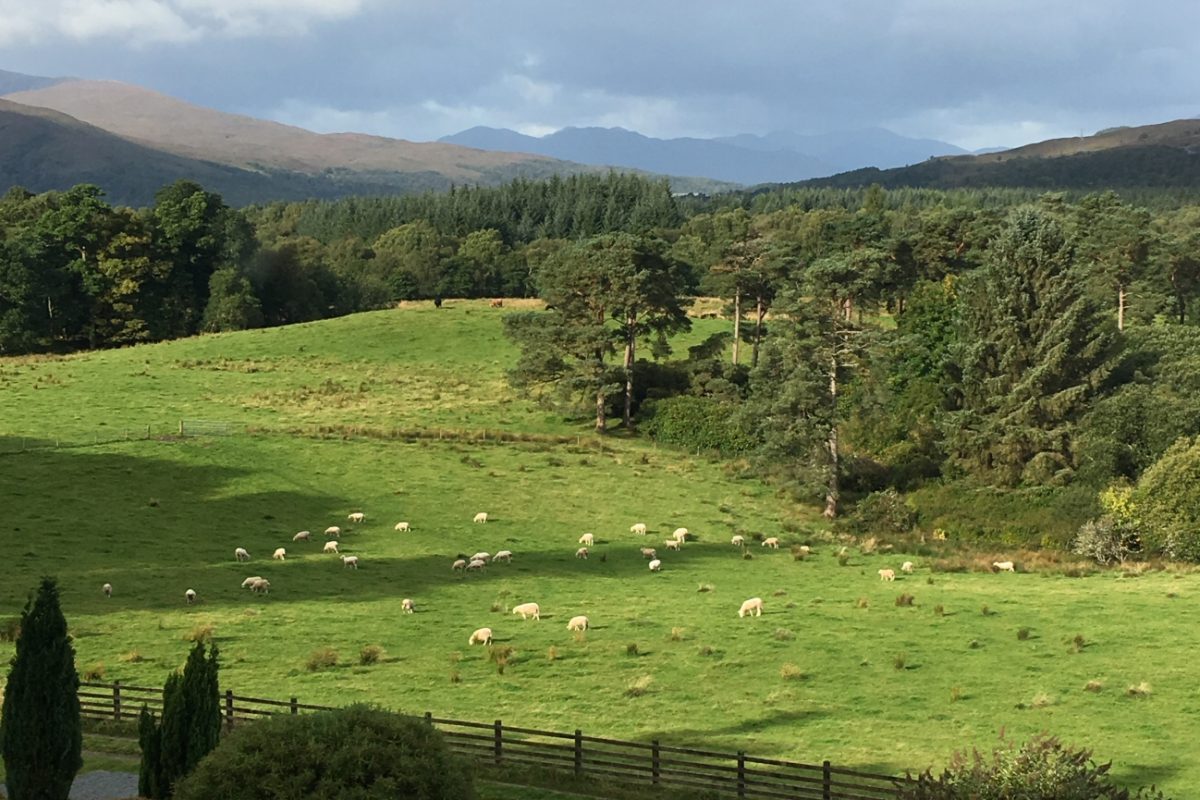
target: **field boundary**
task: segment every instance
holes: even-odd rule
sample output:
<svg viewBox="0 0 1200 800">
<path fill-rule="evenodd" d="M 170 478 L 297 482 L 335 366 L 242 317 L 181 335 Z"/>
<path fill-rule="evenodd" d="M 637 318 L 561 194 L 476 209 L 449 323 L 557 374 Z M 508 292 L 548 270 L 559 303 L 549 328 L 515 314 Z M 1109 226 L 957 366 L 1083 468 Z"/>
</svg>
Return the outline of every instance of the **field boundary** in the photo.
<svg viewBox="0 0 1200 800">
<path fill-rule="evenodd" d="M 889 800 L 897 797 L 901 788 L 912 783 L 911 779 L 834 767 L 828 759 L 817 765 L 751 756 L 742 751 L 734 753 L 661 744 L 658 740 L 640 742 L 585 735 L 579 728 L 570 733 L 504 725 L 501 720 L 482 722 L 440 718 L 426 711 L 424 720 L 441 731 L 455 754 L 497 767 L 543 770 L 578 779 L 595 778 L 613 785 L 634 789 L 674 789 L 694 794 L 770 800 Z M 81 682 L 78 693 L 84 717 L 121 721 L 135 719 L 143 706 L 158 714 L 162 708 L 162 689 L 113 683 Z M 295 696 L 286 701 L 241 696 L 228 689 L 221 696 L 221 714 L 227 727 L 280 714 L 336 710 L 332 707 L 301 703 Z"/>
</svg>

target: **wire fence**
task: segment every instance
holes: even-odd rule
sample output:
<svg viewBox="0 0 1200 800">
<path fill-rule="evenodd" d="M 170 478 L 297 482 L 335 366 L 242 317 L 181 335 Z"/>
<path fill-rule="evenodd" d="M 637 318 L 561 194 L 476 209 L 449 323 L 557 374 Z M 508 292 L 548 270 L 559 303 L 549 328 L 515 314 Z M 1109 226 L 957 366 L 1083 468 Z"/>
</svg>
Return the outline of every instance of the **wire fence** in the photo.
<svg viewBox="0 0 1200 800">
<path fill-rule="evenodd" d="M 224 421 L 197 419 L 181 419 L 174 422 L 151 424 L 143 426 L 96 429 L 92 431 L 69 431 L 48 435 L 0 435 L 0 455 L 10 455 L 39 450 L 89 447 L 131 441 L 161 440 L 165 441 L 204 436 L 231 436 L 246 432 L 245 427 Z"/>
</svg>

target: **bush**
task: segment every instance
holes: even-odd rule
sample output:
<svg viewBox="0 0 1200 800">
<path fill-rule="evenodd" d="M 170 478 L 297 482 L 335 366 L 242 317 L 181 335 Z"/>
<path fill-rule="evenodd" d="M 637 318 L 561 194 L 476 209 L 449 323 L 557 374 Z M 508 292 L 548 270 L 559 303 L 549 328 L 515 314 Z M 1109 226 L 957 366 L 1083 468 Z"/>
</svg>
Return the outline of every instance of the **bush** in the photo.
<svg viewBox="0 0 1200 800">
<path fill-rule="evenodd" d="M 856 532 L 863 533 L 869 532 L 902 534 L 910 532 L 916 524 L 917 512 L 893 489 L 889 488 L 883 491 L 875 492 L 868 495 L 856 505 L 853 511 L 845 520 L 845 525 Z"/>
<path fill-rule="evenodd" d="M 1195 562 L 1200 561 L 1200 437 L 1181 439 L 1173 445 L 1140 478 L 1130 499 L 1137 517 L 1142 526 L 1143 537 L 1149 549 L 1165 552 L 1170 558 Z"/>
<path fill-rule="evenodd" d="M 287 800 L 340 797 L 361 800 L 393 800 L 401 796 L 429 800 L 468 800 L 475 796 L 469 769 L 450 754 L 441 734 L 422 721 L 359 705 L 335 711 L 298 715 L 281 715 L 236 728 L 176 788 L 176 800 L 223 800 L 230 797 Z"/>
<path fill-rule="evenodd" d="M 379 662 L 385 653 L 384 648 L 378 645 L 364 645 L 360 651 L 359 660 L 361 665 L 371 665 Z"/>
<path fill-rule="evenodd" d="M 717 451 L 727 455 L 743 454 L 753 449 L 755 440 L 737 424 L 736 407 L 707 397 L 678 396 L 646 403 L 642 430 L 656 440 L 690 450 Z"/>
<path fill-rule="evenodd" d="M 1106 515 L 1097 519 L 1086 522 L 1080 529 L 1071 545 L 1071 552 L 1092 559 L 1102 565 L 1125 562 L 1129 557 L 1141 549 L 1140 538 L 1135 527 L 1130 523 Z"/>
<path fill-rule="evenodd" d="M 339 662 L 339 655 L 332 647 L 323 647 L 315 650 L 311 653 L 306 663 L 306 668 L 310 671 L 318 671 L 336 666 Z"/>
</svg>

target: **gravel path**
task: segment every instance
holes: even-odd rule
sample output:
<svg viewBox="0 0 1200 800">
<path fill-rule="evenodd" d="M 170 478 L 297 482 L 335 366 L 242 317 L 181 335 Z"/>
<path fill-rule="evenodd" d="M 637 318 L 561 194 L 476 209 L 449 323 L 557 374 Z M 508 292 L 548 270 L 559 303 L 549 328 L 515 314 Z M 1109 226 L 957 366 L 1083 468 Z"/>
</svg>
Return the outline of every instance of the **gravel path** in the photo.
<svg viewBox="0 0 1200 800">
<path fill-rule="evenodd" d="M 123 800 L 137 797 L 138 775 L 133 773 L 102 771 L 94 771 L 76 777 L 70 793 L 71 800 Z M 4 788 L 0 784 L 0 796 L 5 796 Z"/>
</svg>

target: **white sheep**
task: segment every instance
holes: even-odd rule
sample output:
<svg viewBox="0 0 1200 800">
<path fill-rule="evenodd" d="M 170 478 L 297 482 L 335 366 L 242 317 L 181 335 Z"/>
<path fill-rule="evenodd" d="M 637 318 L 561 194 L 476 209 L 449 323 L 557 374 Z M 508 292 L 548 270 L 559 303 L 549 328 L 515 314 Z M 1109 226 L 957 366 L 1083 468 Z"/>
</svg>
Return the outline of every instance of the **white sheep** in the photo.
<svg viewBox="0 0 1200 800">
<path fill-rule="evenodd" d="M 323 549 L 322 553 L 339 553 L 337 540 L 330 540 L 325 543 Z"/>
<path fill-rule="evenodd" d="M 584 615 L 580 615 L 571 618 L 567 624 L 567 630 L 572 631 L 586 631 L 589 627 L 590 623 L 588 617 Z"/>
<path fill-rule="evenodd" d="M 486 523 L 488 520 L 488 512 L 479 512 L 474 516 L 473 521 L 475 523 Z"/>
<path fill-rule="evenodd" d="M 396 523 L 394 530 L 398 532 L 409 532 L 411 529 L 410 523 L 406 521 Z"/>
<path fill-rule="evenodd" d="M 643 523 L 636 523 L 630 527 L 630 532 L 634 534 L 641 535 L 647 535 L 647 526 Z"/>
<path fill-rule="evenodd" d="M 365 519 L 365 514 L 362 512 L 353 512 L 347 516 L 348 521 L 358 524 L 364 523 Z"/>
<path fill-rule="evenodd" d="M 524 620 L 531 616 L 536 620 L 540 620 L 540 607 L 538 603 L 534 602 L 530 602 L 514 606 L 512 610 L 512 614 L 520 614 L 522 619 Z"/>
<path fill-rule="evenodd" d="M 888 568 L 880 569 L 878 571 L 881 581 L 895 581 L 895 570 Z"/>
<path fill-rule="evenodd" d="M 358 569 L 358 556 L 354 555 L 343 555 L 342 558 L 345 567 L 352 568 L 356 570 Z"/>
<path fill-rule="evenodd" d="M 657 554 L 655 549 L 651 548 L 641 548 L 641 552 L 642 556 L 648 559 L 655 559 Z"/>
<path fill-rule="evenodd" d="M 907 574 L 912 574 L 914 570 L 914 566 L 913 562 L 909 561 L 905 561 L 901 566 L 901 571 Z"/>
<path fill-rule="evenodd" d="M 581 547 L 576 550 L 575 555 L 576 559 L 582 559 L 586 560 L 589 556 L 589 549 L 586 547 Z"/>
<path fill-rule="evenodd" d="M 999 571 L 1015 572 L 1015 564 L 1011 561 L 999 561 L 997 562 L 993 562 L 993 567 Z"/>
<path fill-rule="evenodd" d="M 678 541 L 684 541 L 689 534 L 688 528 L 680 527 L 675 530 L 672 534 L 672 538 Z"/>
<path fill-rule="evenodd" d="M 507 563 L 511 563 L 512 556 L 512 552 L 507 550 L 500 550 L 493 556 L 492 561 L 494 562 L 498 562 L 502 561 Z"/>
<path fill-rule="evenodd" d="M 463 559 L 458 559 L 453 562 L 452 571 L 465 570 L 468 564 L 467 560 Z"/>
<path fill-rule="evenodd" d="M 578 539 L 578 544 L 583 545 L 589 547 L 594 546 L 594 535 L 591 533 L 585 533 Z"/>
<path fill-rule="evenodd" d="M 255 582 L 264 580 L 263 576 L 249 576 L 242 582 L 241 586 L 243 589 L 252 587 Z"/>
<path fill-rule="evenodd" d="M 669 550 L 679 551 L 681 548 L 681 542 L 677 540 L 673 539 L 664 540 L 664 546 Z"/>
<path fill-rule="evenodd" d="M 767 537 L 762 541 L 760 546 L 765 547 L 769 547 L 774 549 L 778 549 L 780 545 L 780 541 L 778 537 Z"/>
<path fill-rule="evenodd" d="M 102 587 L 102 591 L 106 597 L 111 597 L 113 588 L 111 583 L 105 583 Z"/>
<path fill-rule="evenodd" d="M 337 538 L 341 536 L 342 531 L 340 527 L 336 526 L 331 526 L 324 530 L 325 535 Z"/>
<path fill-rule="evenodd" d="M 281 547 L 275 550 L 273 554 L 273 559 L 282 561 L 285 560 L 286 554 L 285 548 Z"/>
<path fill-rule="evenodd" d="M 403 598 L 402 601 L 402 609 L 404 613 L 410 614 L 414 613 L 415 608 L 413 600 L 409 598 Z"/>
<path fill-rule="evenodd" d="M 811 548 L 807 545 L 800 545 L 799 550 L 802 554 L 806 556 L 811 553 Z"/>
<path fill-rule="evenodd" d="M 242 562 L 250 560 L 250 555 L 247 550 L 241 547 L 235 548 L 235 557 L 237 561 Z"/>
<path fill-rule="evenodd" d="M 763 600 L 759 597 L 753 597 L 743 602 L 738 612 L 739 618 L 743 618 L 748 615 L 753 614 L 753 616 L 761 616 L 763 607 Z"/>
<path fill-rule="evenodd" d="M 194 590 L 189 588 L 185 592 L 185 600 L 188 605 L 194 604 L 197 598 L 197 594 Z"/>
<path fill-rule="evenodd" d="M 657 572 L 661 571 L 662 561 L 656 558 L 650 561 L 648 565 L 650 571 Z"/>
<path fill-rule="evenodd" d="M 297 532 L 292 538 L 292 541 L 310 541 L 311 532 L 307 530 Z"/>
<path fill-rule="evenodd" d="M 491 628 L 485 627 L 475 630 L 471 635 L 468 642 L 469 646 L 477 644 L 490 645 L 493 640 L 493 633 Z"/>
<path fill-rule="evenodd" d="M 482 561 L 486 563 L 491 560 L 491 554 L 483 551 L 476 553 L 470 557 L 470 560 L 477 560 Z"/>
<path fill-rule="evenodd" d="M 252 592 L 265 594 L 269 593 L 270 581 L 263 578 L 259 578 L 251 583 L 249 588 L 250 588 Z"/>
<path fill-rule="evenodd" d="M 478 571 L 483 569 L 488 565 L 484 560 L 474 559 L 467 564 L 466 569 L 472 571 Z"/>
<path fill-rule="evenodd" d="M 731 539 L 731 544 L 735 546 L 745 546 L 745 540 L 744 536 L 740 535 L 734 535 Z"/>
</svg>

